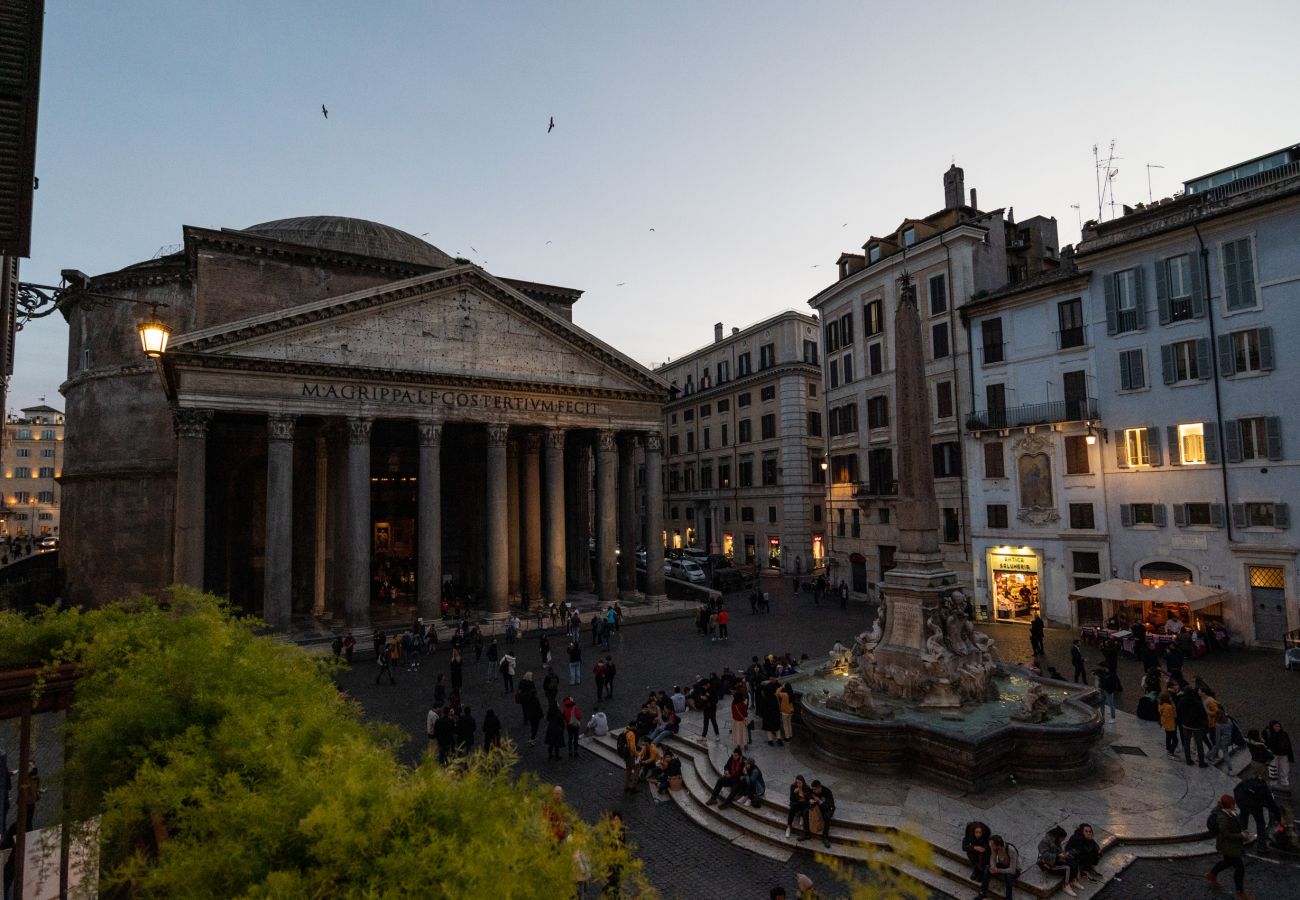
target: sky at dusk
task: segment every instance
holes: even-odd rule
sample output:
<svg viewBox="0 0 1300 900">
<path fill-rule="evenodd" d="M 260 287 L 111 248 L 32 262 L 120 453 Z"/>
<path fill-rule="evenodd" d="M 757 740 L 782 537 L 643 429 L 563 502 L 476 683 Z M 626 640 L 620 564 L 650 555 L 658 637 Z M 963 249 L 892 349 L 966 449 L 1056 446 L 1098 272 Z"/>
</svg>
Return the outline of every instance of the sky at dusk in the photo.
<svg viewBox="0 0 1300 900">
<path fill-rule="evenodd" d="M 409 231 L 498 275 L 582 288 L 574 321 L 644 364 L 656 365 L 710 341 L 714 321 L 741 326 L 790 307 L 807 311 L 806 300 L 833 279 L 837 255 L 943 206 L 942 173 L 955 158 L 985 209 L 1014 206 L 1016 217 L 1056 216 L 1062 245 L 1078 240 L 1078 220 L 1097 216 L 1092 145 L 1116 145 L 1116 200 L 1131 204 L 1148 199 L 1147 164 L 1156 197 L 1179 191 L 1182 181 L 1299 141 L 1300 5 L 1293 3 L 1095 3 L 621 2 L 522 3 L 472 2 L 89 2 L 47 0 L 39 126 L 33 254 L 23 265 L 23 280 L 55 284 L 63 267 L 98 274 L 140 261 L 181 240 L 182 225 L 240 228 L 279 217 L 330 214 L 372 219 Z M 9 404 L 12 411 L 43 396 L 55 405 L 66 368 L 66 329 L 57 314 L 20 332 Z"/>
</svg>

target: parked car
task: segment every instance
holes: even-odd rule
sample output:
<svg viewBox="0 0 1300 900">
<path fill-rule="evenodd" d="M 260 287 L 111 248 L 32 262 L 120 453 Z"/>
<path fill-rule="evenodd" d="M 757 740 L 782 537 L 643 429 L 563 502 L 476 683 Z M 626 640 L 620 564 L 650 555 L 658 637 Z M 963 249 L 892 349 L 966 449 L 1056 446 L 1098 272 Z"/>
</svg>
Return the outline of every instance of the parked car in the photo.
<svg viewBox="0 0 1300 900">
<path fill-rule="evenodd" d="M 39 549 L 57 549 L 60 540 L 55 536 L 51 535 L 46 535 L 40 539 L 38 545 Z"/>
<path fill-rule="evenodd" d="M 670 577 L 695 583 L 705 583 L 707 577 L 702 567 L 694 561 L 684 559 L 671 561 L 668 565 L 667 573 Z"/>
<path fill-rule="evenodd" d="M 703 549 L 692 547 L 688 547 L 683 550 L 683 558 L 691 560 L 702 566 L 707 560 L 709 555 L 707 551 Z"/>
</svg>

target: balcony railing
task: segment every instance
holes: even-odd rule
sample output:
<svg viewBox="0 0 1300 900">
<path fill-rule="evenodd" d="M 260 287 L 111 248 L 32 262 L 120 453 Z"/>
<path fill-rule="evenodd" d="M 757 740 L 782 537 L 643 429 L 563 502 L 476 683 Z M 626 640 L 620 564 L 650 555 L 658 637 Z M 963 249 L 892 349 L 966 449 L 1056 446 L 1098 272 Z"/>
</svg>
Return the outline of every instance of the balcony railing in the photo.
<svg viewBox="0 0 1300 900">
<path fill-rule="evenodd" d="M 966 423 L 968 430 L 986 430 L 1065 422 L 1095 420 L 1099 418 L 1098 403 L 1095 398 L 1055 401 L 1009 408 L 978 411 Z"/>
<path fill-rule="evenodd" d="M 1005 342 L 1000 341 L 995 343 L 987 343 L 983 345 L 981 349 L 982 357 L 982 363 L 986 365 L 990 364 L 1001 363 L 1005 361 Z"/>
<path fill-rule="evenodd" d="M 1058 345 L 1058 349 L 1068 349 L 1086 346 L 1087 339 L 1085 326 L 1079 325 L 1074 327 L 1064 328 L 1057 332 Z"/>
<path fill-rule="evenodd" d="M 860 482 L 855 485 L 854 492 L 854 497 L 879 496 L 895 496 L 898 492 L 898 480 L 881 480 L 874 482 Z"/>
</svg>

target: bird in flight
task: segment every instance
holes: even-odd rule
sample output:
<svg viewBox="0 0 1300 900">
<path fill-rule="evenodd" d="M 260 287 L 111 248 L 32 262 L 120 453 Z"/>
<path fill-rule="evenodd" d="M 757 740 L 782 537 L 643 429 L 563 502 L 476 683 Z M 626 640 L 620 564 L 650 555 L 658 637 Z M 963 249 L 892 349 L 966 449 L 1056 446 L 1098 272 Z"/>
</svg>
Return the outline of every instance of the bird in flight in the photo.
<svg viewBox="0 0 1300 900">
<path fill-rule="evenodd" d="M 421 234 L 421 237 L 427 236 L 431 233 L 427 232 Z"/>
<path fill-rule="evenodd" d="M 650 229 L 649 227 L 649 232 L 655 232 L 655 228 L 651 227 Z"/>
<path fill-rule="evenodd" d="M 322 104 L 321 107 L 322 112 L 325 119 L 328 119 L 329 115 L 328 110 L 324 104 Z"/>
<path fill-rule="evenodd" d="M 546 245 L 551 245 L 553 241 L 549 240 L 547 242 L 546 240 Z"/>
<path fill-rule="evenodd" d="M 810 268 L 816 268 L 820 267 L 820 264 L 813 264 L 815 265 L 811 265 Z"/>
<path fill-rule="evenodd" d="M 617 286 L 623 286 L 627 283 L 625 282 L 621 282 L 616 285 Z"/>
<path fill-rule="evenodd" d="M 475 248 L 471 246 L 471 251 L 476 253 L 478 252 Z"/>
<path fill-rule="evenodd" d="M 843 223 L 842 228 L 845 227 L 847 227 L 848 223 L 846 222 L 847 223 Z"/>
<path fill-rule="evenodd" d="M 553 116 L 549 118 L 549 123 L 547 133 L 549 133 L 555 128 L 555 124 Z"/>
</svg>

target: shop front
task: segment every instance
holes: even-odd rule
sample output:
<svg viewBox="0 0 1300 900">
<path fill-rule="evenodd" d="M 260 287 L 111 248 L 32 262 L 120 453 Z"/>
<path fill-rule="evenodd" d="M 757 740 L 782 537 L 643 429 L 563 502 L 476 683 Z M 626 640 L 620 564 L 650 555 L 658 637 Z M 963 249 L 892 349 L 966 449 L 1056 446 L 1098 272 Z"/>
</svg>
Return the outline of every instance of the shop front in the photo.
<svg viewBox="0 0 1300 900">
<path fill-rule="evenodd" d="M 1015 548 L 1007 547 L 996 547 L 989 550 L 986 557 L 989 585 L 995 620 L 1029 622 L 1041 609 L 1041 556 L 1028 546 Z"/>
<path fill-rule="evenodd" d="M 733 533 L 725 532 L 722 537 L 722 554 L 725 558 L 734 562 L 735 554 L 735 541 Z"/>
<path fill-rule="evenodd" d="M 812 540 L 813 556 L 813 565 L 814 569 L 819 569 L 826 565 L 826 558 L 825 539 L 823 534 L 818 533 L 814 533 Z"/>
<path fill-rule="evenodd" d="M 768 537 L 767 567 L 780 570 L 781 566 L 781 558 L 782 550 L 780 536 Z"/>
</svg>

